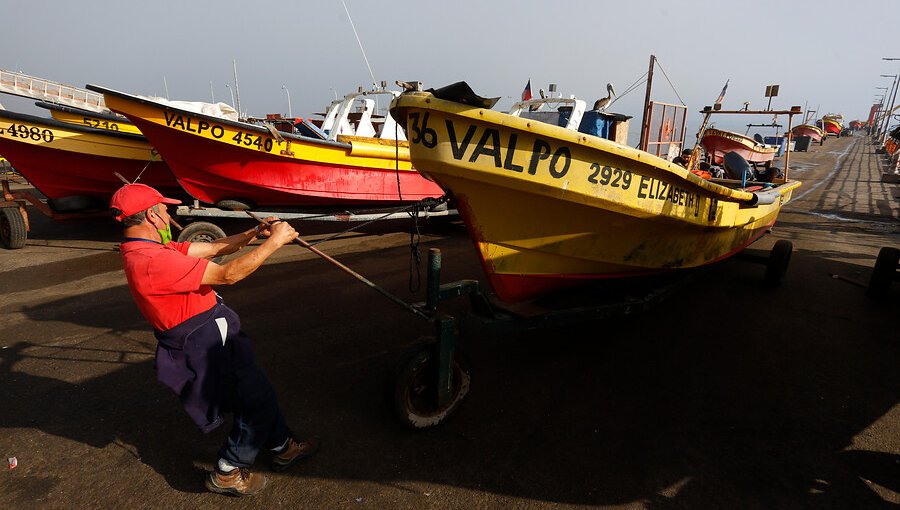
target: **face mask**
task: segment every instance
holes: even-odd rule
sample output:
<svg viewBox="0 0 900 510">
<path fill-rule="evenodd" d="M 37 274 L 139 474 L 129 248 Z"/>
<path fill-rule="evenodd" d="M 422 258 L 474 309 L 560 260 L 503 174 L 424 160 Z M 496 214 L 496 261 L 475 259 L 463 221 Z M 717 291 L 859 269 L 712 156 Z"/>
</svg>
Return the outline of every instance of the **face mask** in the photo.
<svg viewBox="0 0 900 510">
<path fill-rule="evenodd" d="M 171 225 L 167 224 L 165 229 L 157 229 L 157 233 L 158 232 L 161 238 L 161 243 L 164 245 L 169 243 L 172 239 Z"/>
</svg>

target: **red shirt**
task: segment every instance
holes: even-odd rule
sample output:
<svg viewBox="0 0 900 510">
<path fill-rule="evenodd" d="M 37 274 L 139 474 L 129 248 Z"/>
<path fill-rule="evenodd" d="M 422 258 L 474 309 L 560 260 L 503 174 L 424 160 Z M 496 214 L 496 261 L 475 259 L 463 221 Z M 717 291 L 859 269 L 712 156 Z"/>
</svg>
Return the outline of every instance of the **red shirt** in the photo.
<svg viewBox="0 0 900 510">
<path fill-rule="evenodd" d="M 166 246 L 155 241 L 124 241 L 119 248 L 123 256 L 125 274 L 133 297 L 140 311 L 156 330 L 165 331 L 200 313 L 207 311 L 216 304 L 216 296 L 211 286 L 201 285 L 202 277 L 209 262 L 205 259 L 187 256 L 190 243 L 169 242 Z"/>
</svg>

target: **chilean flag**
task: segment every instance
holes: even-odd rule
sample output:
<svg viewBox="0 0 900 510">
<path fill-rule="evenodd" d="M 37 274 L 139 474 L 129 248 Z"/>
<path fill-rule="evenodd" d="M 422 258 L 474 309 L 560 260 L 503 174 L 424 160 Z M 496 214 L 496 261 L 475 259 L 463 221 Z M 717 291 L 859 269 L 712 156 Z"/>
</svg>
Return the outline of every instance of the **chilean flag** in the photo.
<svg viewBox="0 0 900 510">
<path fill-rule="evenodd" d="M 526 101 L 531 99 L 533 97 L 532 94 L 531 89 L 530 78 L 527 83 L 525 88 L 522 93 L 521 96 L 522 101 Z"/>
<path fill-rule="evenodd" d="M 729 81 L 731 80 L 729 79 L 728 79 L 722 90 L 720 94 L 714 103 L 721 104 L 724 99 Z"/>
</svg>

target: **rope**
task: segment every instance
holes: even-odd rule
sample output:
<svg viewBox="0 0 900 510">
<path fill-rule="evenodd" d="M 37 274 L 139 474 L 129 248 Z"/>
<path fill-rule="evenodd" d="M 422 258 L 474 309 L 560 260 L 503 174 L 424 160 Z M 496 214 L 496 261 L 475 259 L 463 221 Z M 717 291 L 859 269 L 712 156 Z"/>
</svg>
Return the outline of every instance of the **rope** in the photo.
<svg viewBox="0 0 900 510">
<path fill-rule="evenodd" d="M 152 161 L 152 159 L 147 162 L 147 163 L 132 182 L 133 183 L 137 183 L 146 169 L 147 169 Z"/>
<path fill-rule="evenodd" d="M 670 86 L 675 94 L 681 102 L 681 104 L 686 106 L 686 104 L 679 94 L 678 93 L 665 71 L 660 64 L 658 59 L 656 59 L 656 63 L 659 67 Z"/>
<path fill-rule="evenodd" d="M 418 248 L 420 238 L 418 226 L 418 218 L 419 210 L 416 203 L 413 209 L 412 220 L 412 224 L 410 232 L 410 256 L 409 269 L 408 288 L 410 292 L 418 292 L 421 283 L 420 266 L 420 254 Z M 399 161 L 399 123 L 395 122 L 394 128 L 395 128 L 394 138 L 395 142 L 395 174 L 399 199 L 402 201 L 402 189 L 400 180 Z M 415 267 L 416 283 L 413 287 L 413 271 Z"/>
<path fill-rule="evenodd" d="M 308 243 L 313 246 L 318 244 L 336 239 L 345 234 L 355 231 L 378 221 L 380 221 L 391 215 L 414 208 L 416 204 L 412 204 L 412 205 L 400 207 L 395 209 L 389 210 L 382 216 L 356 225 L 350 228 L 314 242 Z M 304 218 L 305 219 L 315 218 L 327 216 L 332 216 L 329 214 L 325 214 Z M 351 212 L 346 212 L 349 214 L 354 214 Z"/>
<path fill-rule="evenodd" d="M 620 95 L 617 95 L 610 103 L 607 108 L 613 104 L 621 98 L 625 96 L 629 93 L 634 90 L 640 85 L 644 83 L 648 74 L 646 71 L 643 75 L 642 75 Z"/>
<path fill-rule="evenodd" d="M 336 239 L 346 234 L 357 230 L 402 211 L 407 211 L 412 221 L 410 231 L 410 254 L 408 288 L 410 292 L 417 292 L 421 286 L 421 255 L 419 249 L 421 238 L 418 220 L 421 211 L 434 207 L 447 201 L 449 197 L 445 195 L 436 199 L 432 198 L 427 198 L 406 206 L 399 207 L 388 211 L 382 216 L 355 226 L 314 242 L 308 242 L 309 247 Z"/>
<path fill-rule="evenodd" d="M 314 242 L 307 243 L 312 246 L 339 238 L 342 234 L 350 233 L 376 222 L 384 220 L 387 217 L 403 211 L 414 211 L 410 216 L 418 216 L 418 211 L 427 209 L 438 205 L 447 201 L 448 197 L 446 195 L 436 199 L 432 198 L 426 198 L 415 203 L 391 209 L 386 210 L 385 214 L 380 217 L 358 224 L 350 228 Z M 320 217 L 333 216 L 333 214 L 323 214 L 320 215 L 305 217 L 304 220 L 312 219 Z M 353 212 L 345 211 L 348 214 L 354 214 Z"/>
<path fill-rule="evenodd" d="M 421 286 L 421 266 L 420 268 L 421 256 L 418 248 L 421 238 L 418 225 L 419 209 L 419 205 L 415 204 L 413 211 L 410 215 L 412 219 L 410 233 L 410 260 L 409 267 L 408 290 L 412 293 L 417 292 Z M 413 272 L 416 278 L 415 283 L 413 283 Z"/>
</svg>

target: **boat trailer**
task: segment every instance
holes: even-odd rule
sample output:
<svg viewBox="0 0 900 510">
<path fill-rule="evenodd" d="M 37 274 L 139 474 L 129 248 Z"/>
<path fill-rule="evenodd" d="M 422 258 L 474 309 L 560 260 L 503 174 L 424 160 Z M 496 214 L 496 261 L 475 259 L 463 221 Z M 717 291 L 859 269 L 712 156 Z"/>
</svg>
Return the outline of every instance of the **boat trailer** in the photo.
<svg viewBox="0 0 900 510">
<path fill-rule="evenodd" d="M 648 311 L 704 268 L 674 272 L 663 276 L 663 283 L 659 283 L 659 278 L 638 283 L 631 279 L 620 288 L 608 285 L 584 299 L 582 295 L 556 306 L 529 313 L 520 313 L 509 307 L 492 301 L 483 293 L 479 280 L 469 279 L 441 284 L 441 251 L 437 248 L 429 248 L 426 273 L 425 302 L 409 303 L 394 295 L 298 237 L 293 242 L 311 251 L 414 315 L 431 322 L 433 334 L 407 349 L 387 377 L 385 391 L 388 405 L 402 424 L 414 429 L 424 429 L 440 425 L 458 409 L 471 387 L 471 374 L 468 364 L 455 346 L 461 329 L 476 328 L 487 333 L 511 333 L 576 324 L 584 321 L 623 316 Z M 766 265 L 765 281 L 768 286 L 777 286 L 787 271 L 793 244 L 786 240 L 778 240 L 767 257 L 749 254 L 737 254 L 737 258 Z M 470 309 L 458 318 L 440 309 L 440 303 L 459 297 L 469 297 Z M 269 224 L 263 218 L 249 211 L 244 212 L 262 224 Z"/>
<path fill-rule="evenodd" d="M 448 207 L 444 196 L 439 199 L 427 199 L 413 205 L 391 209 L 370 209 L 355 211 L 348 210 L 311 212 L 288 209 L 266 210 L 255 210 L 255 216 L 264 217 L 274 216 L 284 220 L 292 220 L 349 223 L 367 223 L 384 220 L 410 219 L 409 211 L 413 206 L 417 207 L 416 214 L 423 219 L 458 216 L 456 209 Z M 226 236 L 224 231 L 217 225 L 209 221 L 196 221 L 196 219 L 227 219 L 246 218 L 248 209 L 244 208 L 229 209 L 217 207 L 202 206 L 198 200 L 194 200 L 192 204 L 177 206 L 176 216 L 186 218 L 191 222 L 186 224 L 177 238 L 177 242 L 210 242 Z"/>
<path fill-rule="evenodd" d="M 108 211 L 75 212 L 59 212 L 55 210 L 44 200 L 29 191 L 11 191 L 8 178 L 1 178 L 0 185 L 2 189 L 2 197 L 0 197 L 0 242 L 6 249 L 19 249 L 24 247 L 31 228 L 26 205 L 30 204 L 35 207 L 38 211 L 56 221 L 62 221 L 109 217 Z"/>
<path fill-rule="evenodd" d="M 461 330 L 473 328 L 492 334 L 503 334 L 574 325 L 583 322 L 647 312 L 704 270 L 700 268 L 670 274 L 650 280 L 622 282 L 620 286 L 609 282 L 605 287 L 575 291 L 574 299 L 561 300 L 537 309 L 532 308 L 523 313 L 510 306 L 489 300 L 482 290 L 478 280 L 470 279 L 443 284 L 440 280 L 441 266 L 441 251 L 431 247 L 428 254 L 425 302 L 413 304 L 417 315 L 424 315 L 433 325 L 433 336 L 406 351 L 388 378 L 386 391 L 388 402 L 397 418 L 406 426 L 416 429 L 438 426 L 456 411 L 471 386 L 470 371 L 464 357 L 457 352 L 456 343 Z M 766 265 L 764 283 L 770 287 L 779 285 L 786 272 L 792 250 L 791 241 L 778 240 L 767 257 L 748 253 L 738 255 L 739 259 Z M 470 309 L 458 318 L 440 310 L 440 303 L 459 297 L 469 297 Z"/>
</svg>

